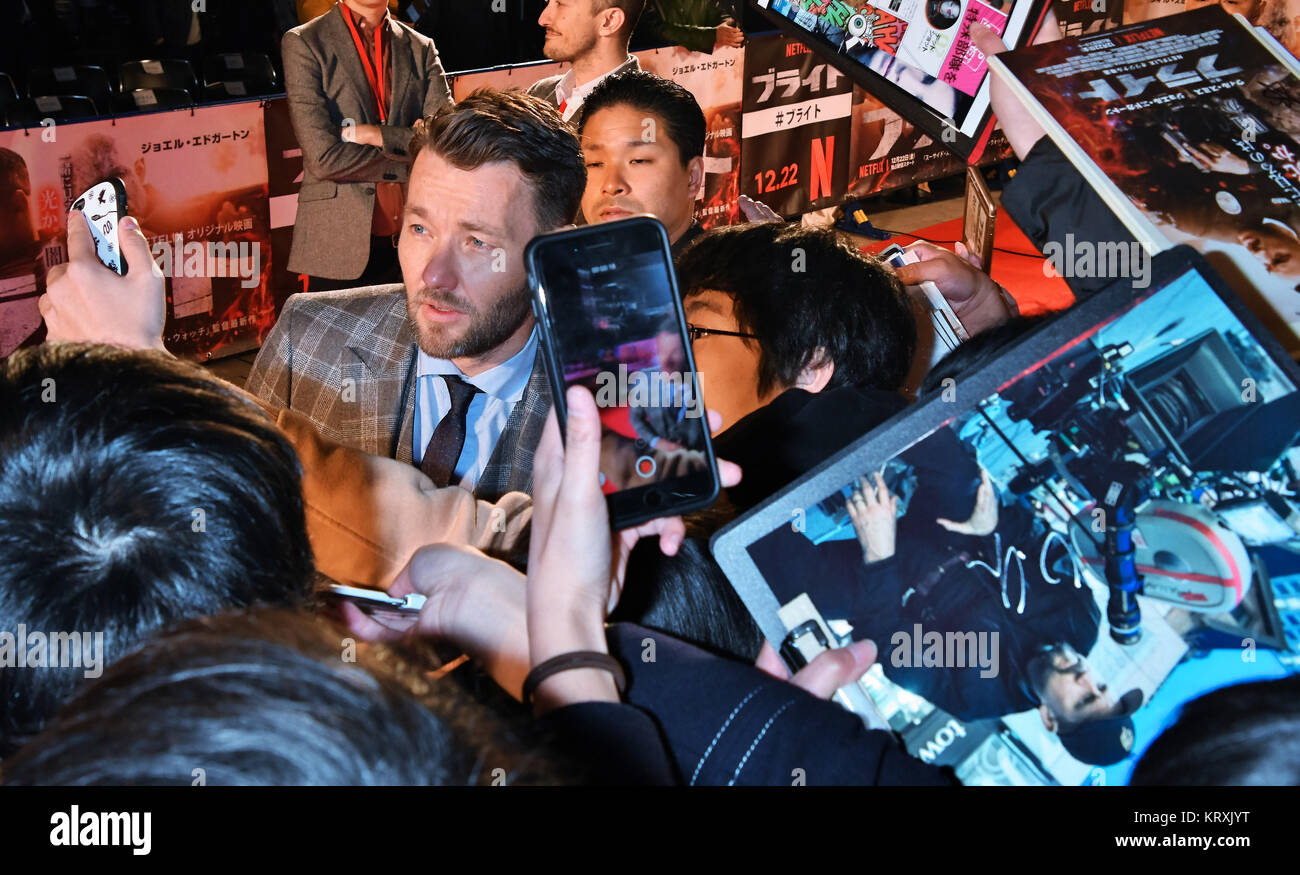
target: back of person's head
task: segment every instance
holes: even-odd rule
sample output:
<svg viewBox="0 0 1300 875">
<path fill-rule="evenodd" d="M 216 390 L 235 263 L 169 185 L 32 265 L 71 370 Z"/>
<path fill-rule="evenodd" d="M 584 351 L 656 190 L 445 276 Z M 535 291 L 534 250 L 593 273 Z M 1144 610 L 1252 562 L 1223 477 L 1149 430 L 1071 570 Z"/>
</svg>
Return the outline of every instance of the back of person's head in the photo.
<svg viewBox="0 0 1300 875">
<path fill-rule="evenodd" d="M 460 170 L 474 170 L 489 163 L 513 164 L 530 184 L 533 194 L 533 210 L 540 230 L 550 230 L 572 222 L 578 210 L 586 183 L 586 171 L 577 135 L 549 102 L 516 90 L 481 89 L 425 119 L 411 146 L 412 157 L 427 149 Z"/>
<path fill-rule="evenodd" d="M 598 111 L 614 107 L 628 107 L 644 114 L 656 123 L 654 136 L 664 135 L 676 147 L 682 166 L 704 155 L 706 126 L 702 109 L 692 93 L 675 82 L 643 70 L 631 70 L 605 77 L 584 100 L 577 125 L 580 137 L 589 121 Z"/>
<path fill-rule="evenodd" d="M 299 602 L 309 593 L 314 573 L 301 496 L 299 463 L 291 445 L 254 401 L 196 366 L 161 353 L 128 351 L 105 346 L 47 345 L 17 352 L 0 364 L 0 583 L 0 655 L 9 647 L 7 666 L 0 673 L 0 751 L 36 731 L 83 680 L 169 623 L 234 607 Z"/>
<path fill-rule="evenodd" d="M 1012 343 L 1050 319 L 1047 314 L 1033 317 L 1018 316 L 986 329 L 955 348 L 934 365 L 926 375 L 921 385 L 919 395 L 924 397 L 944 389 L 946 380 L 957 380 L 995 361 Z"/>
<path fill-rule="evenodd" d="M 834 231 L 776 222 L 716 228 L 703 234 L 676 260 L 679 283 L 684 300 L 708 290 L 730 295 L 741 331 L 753 334 L 760 349 L 758 391 L 794 386 L 802 370 L 816 361 L 819 353 L 835 366 L 826 388 L 850 385 L 892 391 L 904 384 L 916 346 L 916 325 L 903 287 L 891 269 L 841 241 Z"/>
<path fill-rule="evenodd" d="M 324 620 L 285 610 L 228 614 L 195 620 L 145 645 L 116 664 L 68 704 L 49 728 L 4 764 L 4 783 L 18 785 L 189 785 L 200 779 L 207 785 L 454 785 L 535 783 L 552 779 L 545 761 L 522 750 L 491 712 L 473 701 L 451 680 L 427 681 L 414 669 L 375 650 L 358 649 L 344 630 Z"/>
<path fill-rule="evenodd" d="M 623 591 L 619 604 L 610 617 L 611 622 L 631 622 L 660 631 L 715 653 L 750 662 L 756 658 L 763 641 L 762 633 L 709 550 L 707 537 L 694 528 L 673 556 L 664 555 L 653 540 L 637 544 L 629 557 Z"/>
<path fill-rule="evenodd" d="M 1216 690 L 1184 705 L 1175 723 L 1164 731 L 1145 751 L 1135 768 L 1129 783 L 1147 786 L 1300 785 L 1300 674 L 1279 679 L 1238 684 Z"/>
</svg>

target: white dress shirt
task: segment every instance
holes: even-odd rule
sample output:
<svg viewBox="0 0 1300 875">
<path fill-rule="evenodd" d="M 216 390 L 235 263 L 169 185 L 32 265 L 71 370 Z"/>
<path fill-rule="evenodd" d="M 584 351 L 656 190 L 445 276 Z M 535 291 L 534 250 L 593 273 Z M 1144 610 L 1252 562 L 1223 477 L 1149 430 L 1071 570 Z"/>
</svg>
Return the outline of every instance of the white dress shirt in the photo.
<svg viewBox="0 0 1300 875">
<path fill-rule="evenodd" d="M 451 407 L 450 391 L 441 375 L 455 374 L 479 389 L 470 402 L 466 417 L 466 440 L 455 469 L 461 487 L 472 491 L 480 478 L 517 402 L 522 398 L 533 370 L 538 344 L 538 333 L 535 327 L 523 348 L 508 360 L 471 378 L 466 376 L 449 360 L 433 358 L 420 351 L 417 356 L 416 409 L 413 436 L 413 452 L 418 465 L 438 423 Z"/>
<path fill-rule="evenodd" d="M 563 107 L 562 116 L 565 121 L 569 121 L 575 116 L 590 92 L 606 78 L 614 73 L 629 69 L 639 69 L 639 59 L 629 54 L 627 60 L 618 67 L 582 85 L 576 85 L 574 71 L 571 67 L 557 84 L 555 97 L 557 107 Z"/>
</svg>

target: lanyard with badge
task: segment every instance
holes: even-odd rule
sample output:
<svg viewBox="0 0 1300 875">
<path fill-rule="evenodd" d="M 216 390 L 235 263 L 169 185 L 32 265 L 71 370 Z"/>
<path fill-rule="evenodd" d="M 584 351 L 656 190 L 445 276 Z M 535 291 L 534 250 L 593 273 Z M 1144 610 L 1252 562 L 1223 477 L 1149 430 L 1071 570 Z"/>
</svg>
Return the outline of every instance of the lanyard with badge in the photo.
<svg viewBox="0 0 1300 875">
<path fill-rule="evenodd" d="M 374 54 L 373 59 L 368 55 L 351 10 L 340 2 L 347 23 L 378 109 L 380 124 L 387 124 L 388 98 L 384 84 L 387 55 L 387 48 L 384 36 L 386 19 L 374 30 Z M 394 237 L 392 245 L 396 246 L 396 234 L 400 227 L 400 218 L 404 203 L 404 191 L 400 183 L 380 182 L 375 185 L 377 201 L 371 231 L 373 235 Z"/>
</svg>

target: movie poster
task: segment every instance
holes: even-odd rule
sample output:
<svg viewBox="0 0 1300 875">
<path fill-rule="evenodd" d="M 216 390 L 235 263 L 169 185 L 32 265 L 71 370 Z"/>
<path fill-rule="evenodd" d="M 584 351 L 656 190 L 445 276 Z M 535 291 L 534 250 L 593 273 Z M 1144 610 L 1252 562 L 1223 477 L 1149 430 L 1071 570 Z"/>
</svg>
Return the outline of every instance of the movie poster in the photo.
<svg viewBox="0 0 1300 875">
<path fill-rule="evenodd" d="M 1122 21 L 1126 0 L 1053 0 L 1052 8 L 1063 36 L 1070 37 L 1096 33 L 1118 26 Z M 1144 2 L 1144 0 L 1127 0 L 1127 2 Z"/>
<path fill-rule="evenodd" d="M 986 785 L 1113 785 L 1127 783 L 1137 759 L 1187 701 L 1228 683 L 1285 676 L 1300 669 L 1296 642 L 1279 633 L 1273 600 L 1300 576 L 1294 494 L 1300 452 L 1300 394 L 1294 381 L 1195 269 L 1139 291 L 1140 298 L 1077 337 L 1057 337 L 1043 361 L 972 405 L 955 406 L 953 418 L 889 459 L 861 450 L 852 482 L 831 485 L 816 503 L 748 545 L 748 554 L 780 606 L 809 599 L 835 636 L 877 642 L 878 661 L 862 682 L 875 707 L 915 757 L 951 768 L 963 783 Z"/>
<path fill-rule="evenodd" d="M 1251 24 L 1263 27 L 1294 55 L 1300 54 L 1300 0 L 1225 0 L 1220 4 L 1220 0 L 1102 0 L 1121 5 L 1123 9 L 1123 22 L 1127 24 L 1143 22 L 1186 11 L 1194 10 L 1213 5 L 1221 5 L 1227 12 L 1243 14 Z"/>
<path fill-rule="evenodd" d="M 513 88 L 523 90 L 542 79 L 566 72 L 570 65 L 566 63 L 556 62 L 544 62 L 542 63 L 505 67 L 455 76 L 451 81 L 454 101 L 459 101 L 474 91 L 484 87 L 503 90 Z"/>
<path fill-rule="evenodd" d="M 958 129 L 972 136 L 987 106 L 986 92 L 981 91 L 988 65 L 970 38 L 970 27 L 978 21 L 1000 34 L 1012 34 L 1008 41 L 1014 43 L 1030 11 L 1028 0 L 883 0 L 876 2 L 836 0 L 757 0 L 759 5 L 807 33 L 809 40 L 884 78 L 921 101 L 930 112 L 953 121 Z"/>
<path fill-rule="evenodd" d="M 700 105 L 706 120 L 704 166 L 705 176 L 696 211 L 697 222 L 705 228 L 734 224 L 743 220 L 739 210 L 738 199 L 740 192 L 740 132 L 745 50 L 741 48 L 720 48 L 709 54 L 690 52 L 681 46 L 636 52 L 642 69 L 673 81 L 690 91 Z"/>
<path fill-rule="evenodd" d="M 74 199 L 92 185 L 113 176 L 123 179 L 131 215 L 137 218 L 167 279 L 168 309 L 164 340 L 174 354 L 201 360 L 253 348 L 274 321 L 277 312 L 268 281 L 271 269 L 265 136 L 259 101 L 109 120 L 0 132 L 0 165 L 6 203 L 15 205 L 0 233 L 0 356 L 42 337 L 36 302 L 49 268 L 66 261 L 66 213 Z"/>
<path fill-rule="evenodd" d="M 746 45 L 742 129 L 740 193 L 762 202 L 786 218 L 837 204 L 848 188 L 854 83 L 798 41 L 780 34 L 753 36 Z"/>
<path fill-rule="evenodd" d="M 852 132 L 850 151 L 850 196 L 865 197 L 962 172 L 966 164 L 943 145 L 905 120 L 861 88 L 855 88 L 853 96 Z M 1000 128 L 995 127 L 978 163 L 985 166 L 1012 156 L 1010 146 Z"/>
<path fill-rule="evenodd" d="M 1005 56 L 1008 68 L 1101 172 L 1089 182 L 1125 209 L 1119 215 L 1139 239 L 1158 247 L 1185 242 L 1203 252 L 1289 349 L 1300 347 L 1300 165 L 1300 79 L 1263 46 L 1252 30 L 1214 6 L 1145 24 L 1127 25 L 1097 36 L 1026 47 Z"/>
</svg>

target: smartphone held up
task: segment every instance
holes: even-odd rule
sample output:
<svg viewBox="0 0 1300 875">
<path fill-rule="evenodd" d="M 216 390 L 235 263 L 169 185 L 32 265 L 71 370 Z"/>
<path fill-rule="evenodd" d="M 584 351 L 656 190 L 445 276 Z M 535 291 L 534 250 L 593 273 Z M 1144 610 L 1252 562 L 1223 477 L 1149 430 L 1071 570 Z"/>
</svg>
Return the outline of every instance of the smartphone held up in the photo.
<svg viewBox="0 0 1300 875">
<path fill-rule="evenodd" d="M 584 385 L 595 397 L 602 423 L 601 481 L 615 529 L 706 507 L 719 495 L 719 479 L 688 331 L 677 288 L 667 232 L 655 218 L 640 216 L 537 236 L 528 246 L 525 257 L 551 388 L 562 433 L 566 422 L 565 391 L 571 385 Z"/>
<path fill-rule="evenodd" d="M 120 275 L 126 275 L 128 266 L 118 244 L 118 227 L 128 210 L 126 189 L 122 181 L 114 176 L 91 187 L 73 202 L 72 209 L 81 212 L 87 222 L 95 244 L 97 256 L 104 265 Z"/>
</svg>

